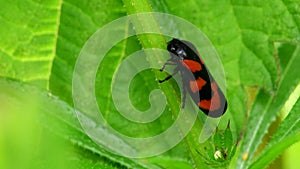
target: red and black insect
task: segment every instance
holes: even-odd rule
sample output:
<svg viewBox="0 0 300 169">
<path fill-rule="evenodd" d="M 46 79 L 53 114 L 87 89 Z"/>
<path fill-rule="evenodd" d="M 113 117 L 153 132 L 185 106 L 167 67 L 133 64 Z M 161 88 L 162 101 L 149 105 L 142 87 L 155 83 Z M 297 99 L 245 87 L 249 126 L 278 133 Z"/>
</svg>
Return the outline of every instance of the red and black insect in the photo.
<svg viewBox="0 0 300 169">
<path fill-rule="evenodd" d="M 167 49 L 170 53 L 171 57 L 163 66 L 159 71 L 163 71 L 166 65 L 176 65 L 176 66 L 172 74 L 168 76 L 163 80 L 159 80 L 159 83 L 169 80 L 172 76 L 180 72 L 183 82 L 183 105 L 184 107 L 187 91 L 188 91 L 193 100 L 203 112 L 207 115 L 211 117 L 218 117 L 222 116 L 225 112 L 227 108 L 227 102 L 225 97 L 223 93 L 210 73 L 204 64 L 194 45 L 187 41 L 179 40 L 175 38 L 168 42 Z M 192 73 L 193 77 L 189 76 L 190 72 Z"/>
</svg>

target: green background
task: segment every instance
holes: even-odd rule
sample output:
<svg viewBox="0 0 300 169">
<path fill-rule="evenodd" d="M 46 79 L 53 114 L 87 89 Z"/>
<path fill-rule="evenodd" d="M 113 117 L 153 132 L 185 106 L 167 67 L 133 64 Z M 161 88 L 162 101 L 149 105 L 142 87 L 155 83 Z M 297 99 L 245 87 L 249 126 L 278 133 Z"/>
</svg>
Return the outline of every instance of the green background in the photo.
<svg viewBox="0 0 300 169">
<path fill-rule="evenodd" d="M 162 12 L 172 14 L 183 18 L 197 26 L 209 38 L 216 49 L 224 66 L 227 86 L 226 90 L 229 106 L 225 116 L 221 119 L 220 128 L 224 128 L 230 118 L 233 133 L 236 138 L 242 133 L 242 139 L 233 158 L 221 163 L 231 168 L 262 168 L 267 166 L 288 147 L 300 140 L 300 112 L 299 90 L 300 38 L 300 2 L 296 0 L 225 0 L 209 1 L 203 0 L 195 1 L 163 0 L 159 1 L 151 0 L 92 0 L 88 1 L 74 0 L 48 0 L 0 0 L 0 135 L 0 168 L 6 169 L 15 168 L 178 168 L 217 168 L 218 166 L 207 164 L 195 149 L 203 150 L 204 145 L 197 143 L 199 131 L 202 126 L 201 120 L 197 121 L 191 132 L 181 143 L 171 150 L 156 157 L 141 159 L 130 159 L 118 156 L 107 151 L 104 147 L 96 145 L 82 130 L 74 112 L 72 100 L 72 74 L 76 59 L 85 42 L 97 30 L 108 23 L 120 17 L 141 12 Z M 156 80 L 166 76 L 156 71 L 146 71 L 138 75 L 132 83 L 130 91 L 132 104 L 143 111 L 149 108 L 148 95 L 153 89 L 160 88 L 166 95 L 170 109 L 166 109 L 162 116 L 151 124 L 133 124 L 120 116 L 113 104 L 110 91 L 111 78 L 115 70 L 126 56 L 143 48 L 159 47 L 164 48 L 165 44 L 159 35 L 142 35 L 126 39 L 111 49 L 98 71 L 96 81 L 96 97 L 104 116 L 111 125 L 119 131 L 130 136 L 141 137 L 154 135 L 163 131 L 172 124 L 180 104 L 178 89 L 174 81 L 159 85 Z M 299 156 L 298 148 L 292 147 L 290 152 L 279 157 L 272 168 L 290 168 L 300 166 L 295 158 Z M 137 27 L 145 25 L 147 21 L 143 20 L 132 24 Z"/>
</svg>

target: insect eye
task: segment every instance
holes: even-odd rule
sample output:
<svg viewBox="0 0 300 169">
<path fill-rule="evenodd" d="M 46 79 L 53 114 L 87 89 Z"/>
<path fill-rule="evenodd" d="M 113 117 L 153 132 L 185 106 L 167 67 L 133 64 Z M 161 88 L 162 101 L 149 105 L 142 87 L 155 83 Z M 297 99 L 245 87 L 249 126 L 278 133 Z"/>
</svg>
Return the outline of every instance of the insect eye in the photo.
<svg viewBox="0 0 300 169">
<path fill-rule="evenodd" d="M 186 52 L 181 48 L 179 48 L 179 50 L 178 48 L 176 52 L 177 54 L 177 55 L 181 57 L 185 57 L 186 56 Z"/>
<path fill-rule="evenodd" d="M 172 51 L 176 51 L 176 48 L 175 47 L 171 47 L 170 50 Z"/>
</svg>

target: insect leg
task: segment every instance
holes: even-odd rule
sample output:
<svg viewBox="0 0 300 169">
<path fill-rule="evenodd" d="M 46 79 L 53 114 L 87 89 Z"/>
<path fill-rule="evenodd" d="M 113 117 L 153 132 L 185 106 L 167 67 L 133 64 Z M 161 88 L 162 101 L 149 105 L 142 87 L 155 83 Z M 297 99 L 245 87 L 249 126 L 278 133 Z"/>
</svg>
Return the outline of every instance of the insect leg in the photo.
<svg viewBox="0 0 300 169">
<path fill-rule="evenodd" d="M 179 69 L 179 67 L 176 67 L 171 75 L 168 76 L 164 79 L 163 80 L 159 80 L 159 83 L 163 83 L 165 81 L 170 80 L 168 79 L 173 78 L 171 77 L 178 73 Z"/>
<path fill-rule="evenodd" d="M 160 70 L 161 71 L 163 71 L 165 69 L 166 65 L 175 65 L 175 63 L 170 59 L 166 61 L 163 66 Z"/>
</svg>

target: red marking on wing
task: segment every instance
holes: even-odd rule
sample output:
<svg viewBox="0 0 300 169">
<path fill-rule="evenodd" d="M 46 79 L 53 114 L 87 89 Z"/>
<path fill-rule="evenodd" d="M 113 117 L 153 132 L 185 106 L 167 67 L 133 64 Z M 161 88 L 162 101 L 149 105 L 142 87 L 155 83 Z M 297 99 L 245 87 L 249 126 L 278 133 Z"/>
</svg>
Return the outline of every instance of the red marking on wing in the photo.
<svg viewBox="0 0 300 169">
<path fill-rule="evenodd" d="M 185 66 L 193 72 L 199 71 L 202 70 L 202 67 L 200 63 L 196 61 L 192 60 L 184 60 L 182 61 L 184 66 Z"/>
<path fill-rule="evenodd" d="M 217 82 L 212 82 L 211 85 L 212 90 L 214 94 L 213 95 L 211 99 L 209 100 L 201 100 L 198 104 L 199 107 L 203 109 L 212 110 L 212 111 L 217 110 L 220 108 L 220 97 L 218 91 L 218 87 L 216 83 Z"/>
<path fill-rule="evenodd" d="M 202 88 L 207 82 L 203 79 L 199 77 L 198 79 L 194 81 L 190 81 L 190 88 L 193 93 L 199 92 Z"/>
</svg>

